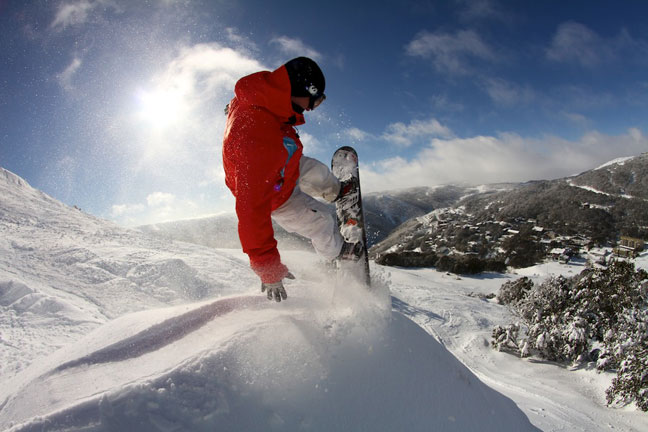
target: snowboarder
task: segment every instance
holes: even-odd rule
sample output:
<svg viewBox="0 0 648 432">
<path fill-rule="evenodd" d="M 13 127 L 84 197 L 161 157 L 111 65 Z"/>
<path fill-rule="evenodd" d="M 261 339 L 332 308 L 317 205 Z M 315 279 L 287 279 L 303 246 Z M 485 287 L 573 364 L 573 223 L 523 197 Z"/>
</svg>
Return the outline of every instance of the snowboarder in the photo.
<svg viewBox="0 0 648 432">
<path fill-rule="evenodd" d="M 288 298 L 282 280 L 295 278 L 281 260 L 272 226 L 272 219 L 289 232 L 294 232 L 310 239 L 318 254 L 328 260 L 332 260 L 344 253 L 343 246 L 347 249 L 353 245 L 346 244 L 340 234 L 331 206 L 314 198 L 318 197 L 330 202 L 335 201 L 343 187 L 326 165 L 302 154 L 303 147 L 295 127 L 305 123 L 304 112 L 317 108 L 325 99 L 325 78 L 317 63 L 307 57 L 297 57 L 273 71 L 262 71 L 243 77 L 236 83 L 234 96 L 227 108 L 227 120 L 223 144 L 223 163 L 226 183 L 235 198 L 239 237 L 244 251 L 249 257 L 251 267 L 262 281 L 262 292 L 267 291 L 268 299 L 279 301 Z"/>
</svg>

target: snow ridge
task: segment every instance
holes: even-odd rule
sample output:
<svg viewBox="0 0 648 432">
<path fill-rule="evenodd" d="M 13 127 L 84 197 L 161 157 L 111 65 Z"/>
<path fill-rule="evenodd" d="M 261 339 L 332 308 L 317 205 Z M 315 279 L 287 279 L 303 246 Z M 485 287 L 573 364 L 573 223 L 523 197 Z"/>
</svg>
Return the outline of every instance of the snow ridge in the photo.
<svg viewBox="0 0 648 432">
<path fill-rule="evenodd" d="M 629 157 L 621 157 L 607 162 L 594 169 L 594 170 L 598 170 L 609 166 L 617 164 L 618 165 L 622 165 L 627 161 L 633 159 L 634 159 L 634 155 Z"/>
<path fill-rule="evenodd" d="M 23 188 L 27 188 L 32 189 L 32 187 L 23 179 L 17 175 L 1 167 L 0 168 L 0 179 L 8 185 L 12 185 Z"/>
<path fill-rule="evenodd" d="M 233 311 L 261 305 L 267 303 L 261 296 L 246 296 L 218 300 L 201 307 L 163 321 L 133 335 L 92 353 L 59 365 L 51 373 L 57 373 L 69 368 L 93 364 L 113 362 L 120 362 L 152 352 L 181 338 L 201 327 L 216 317 L 224 315 Z"/>
</svg>

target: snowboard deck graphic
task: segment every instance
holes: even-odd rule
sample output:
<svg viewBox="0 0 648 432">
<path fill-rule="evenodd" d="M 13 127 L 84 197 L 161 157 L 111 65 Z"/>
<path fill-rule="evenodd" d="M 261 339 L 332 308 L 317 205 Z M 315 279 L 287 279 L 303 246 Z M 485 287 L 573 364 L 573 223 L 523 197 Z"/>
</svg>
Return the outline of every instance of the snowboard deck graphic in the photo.
<svg viewBox="0 0 648 432">
<path fill-rule="evenodd" d="M 332 158 L 331 166 L 333 174 L 342 182 L 348 186 L 346 193 L 335 201 L 338 225 L 343 238 L 346 242 L 356 244 L 354 256 L 339 261 L 340 268 L 350 269 L 360 281 L 370 287 L 370 277 L 367 247 L 365 222 L 362 204 L 359 175 L 358 156 L 355 150 L 349 146 L 345 146 L 336 150 Z"/>
</svg>

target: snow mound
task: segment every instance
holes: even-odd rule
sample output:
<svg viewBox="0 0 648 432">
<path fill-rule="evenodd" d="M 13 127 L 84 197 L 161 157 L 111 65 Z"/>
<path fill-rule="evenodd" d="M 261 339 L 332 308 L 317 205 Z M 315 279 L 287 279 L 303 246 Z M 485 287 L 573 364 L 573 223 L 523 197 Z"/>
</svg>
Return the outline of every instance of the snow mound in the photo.
<svg viewBox="0 0 648 432">
<path fill-rule="evenodd" d="M 0 181 L 4 182 L 5 184 L 10 185 L 16 186 L 22 188 L 32 189 L 30 185 L 23 179 L 17 175 L 1 167 L 0 168 Z"/>
<path fill-rule="evenodd" d="M 42 316 L 64 312 L 72 313 L 76 311 L 74 307 L 56 298 L 42 294 L 22 283 L 13 280 L 5 281 L 0 280 L 0 305 L 11 308 L 20 314 L 25 313 L 37 314 Z"/>
<path fill-rule="evenodd" d="M 81 340 L 13 377 L 0 392 L 0 428 L 15 431 L 56 430 L 232 430 L 391 431 L 395 430 L 494 431 L 536 430 L 512 401 L 483 384 L 431 336 L 401 314 L 384 309 L 367 295 L 358 293 L 353 300 L 332 302 L 312 296 L 327 286 L 315 284 L 287 302 L 274 305 L 261 296 L 236 296 L 203 303 L 134 313 L 109 322 Z M 366 301 L 360 305 L 354 302 L 360 298 Z"/>
</svg>

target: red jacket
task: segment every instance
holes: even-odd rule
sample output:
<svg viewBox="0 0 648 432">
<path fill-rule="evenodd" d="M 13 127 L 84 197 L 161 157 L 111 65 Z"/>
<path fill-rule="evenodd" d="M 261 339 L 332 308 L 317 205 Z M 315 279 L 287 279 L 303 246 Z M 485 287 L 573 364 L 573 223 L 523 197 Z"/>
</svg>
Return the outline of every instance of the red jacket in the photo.
<svg viewBox="0 0 648 432">
<path fill-rule="evenodd" d="M 303 147 L 293 126 L 303 124 L 304 117 L 293 110 L 291 100 L 291 88 L 287 70 L 283 66 L 273 72 L 263 71 L 241 78 L 235 86 L 235 97 L 230 101 L 223 145 L 223 163 L 226 183 L 236 199 L 236 212 L 239 220 L 238 231 L 243 250 L 249 257 L 251 267 L 265 283 L 279 282 L 289 271 L 281 262 L 271 222 L 271 212 L 279 207 L 290 197 L 299 178 L 299 165 Z"/>
</svg>

